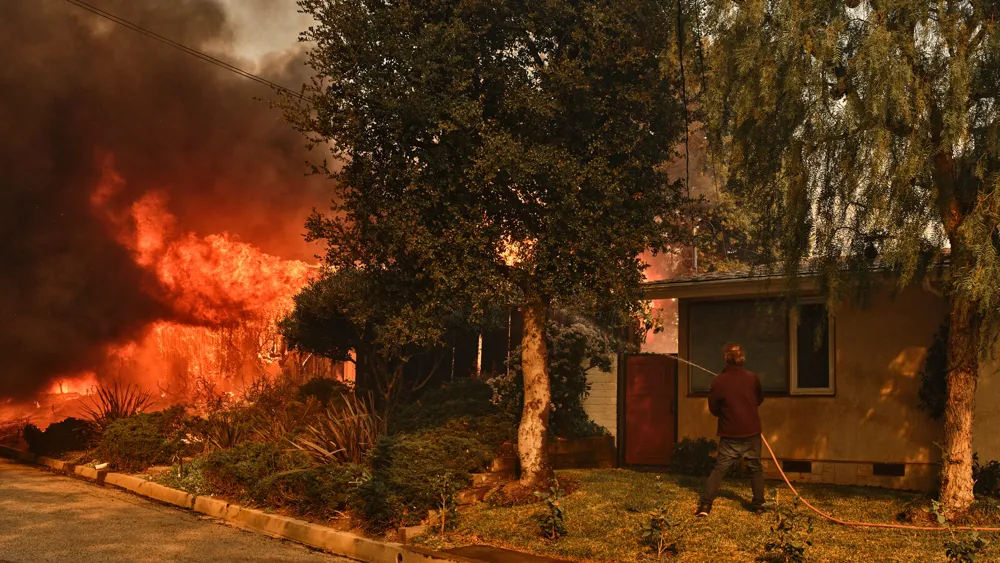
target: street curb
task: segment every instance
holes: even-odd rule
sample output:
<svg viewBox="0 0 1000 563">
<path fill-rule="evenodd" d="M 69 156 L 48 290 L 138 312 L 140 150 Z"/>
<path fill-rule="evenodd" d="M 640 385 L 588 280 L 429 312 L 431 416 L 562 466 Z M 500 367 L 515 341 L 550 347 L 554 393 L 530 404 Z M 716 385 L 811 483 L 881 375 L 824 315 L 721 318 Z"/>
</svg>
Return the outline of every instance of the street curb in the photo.
<svg viewBox="0 0 1000 563">
<path fill-rule="evenodd" d="M 35 463 L 46 466 L 54 470 L 68 474 L 74 472 L 76 466 L 72 463 L 43 456 L 36 456 Z"/>
<path fill-rule="evenodd" d="M 273 536 L 367 563 L 483 563 L 482 561 L 391 542 L 383 542 L 285 516 L 272 514 L 205 496 L 198 496 L 128 475 L 102 471 L 30 453 L 5 446 L 0 446 L 0 456 L 25 463 L 40 465 L 68 474 L 72 474 L 103 485 L 112 485 L 138 495 L 229 522 Z"/>
</svg>

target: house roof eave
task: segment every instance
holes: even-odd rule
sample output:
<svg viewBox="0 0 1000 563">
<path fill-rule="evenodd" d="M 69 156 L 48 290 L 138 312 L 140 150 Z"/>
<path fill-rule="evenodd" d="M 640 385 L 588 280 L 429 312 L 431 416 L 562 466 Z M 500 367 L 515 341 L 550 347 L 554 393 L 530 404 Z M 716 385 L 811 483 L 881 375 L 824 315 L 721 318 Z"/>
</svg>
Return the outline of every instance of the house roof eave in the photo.
<svg viewBox="0 0 1000 563">
<path fill-rule="evenodd" d="M 783 275 L 735 275 L 731 277 L 721 277 L 710 279 L 669 280 L 648 282 L 643 286 L 644 298 L 652 300 L 671 299 L 728 297 L 762 297 L 779 295 L 788 289 L 787 277 Z M 817 292 L 819 288 L 817 275 L 805 274 L 800 277 L 798 291 L 808 294 Z"/>
<path fill-rule="evenodd" d="M 741 271 L 735 272 L 699 275 L 687 278 L 646 282 L 643 286 L 643 297 L 650 300 L 698 298 L 753 297 L 771 297 L 787 292 L 789 288 L 787 274 L 770 274 Z M 820 293 L 820 276 L 816 270 L 800 272 L 796 289 L 799 293 L 807 295 Z M 950 265 L 948 261 L 944 260 L 925 274 L 924 285 L 931 281 L 939 282 L 945 277 Z M 892 272 L 886 269 L 879 268 L 877 272 L 884 276 L 893 276 Z"/>
</svg>

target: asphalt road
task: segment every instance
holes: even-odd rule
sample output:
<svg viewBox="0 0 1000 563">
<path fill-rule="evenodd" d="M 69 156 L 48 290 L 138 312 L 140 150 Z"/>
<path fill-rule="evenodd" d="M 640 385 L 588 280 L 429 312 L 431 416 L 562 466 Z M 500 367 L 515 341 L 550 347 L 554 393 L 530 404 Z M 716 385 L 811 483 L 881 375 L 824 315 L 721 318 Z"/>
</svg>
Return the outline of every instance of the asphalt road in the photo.
<svg viewBox="0 0 1000 563">
<path fill-rule="evenodd" d="M 103 487 L 0 459 L 0 563 L 102 563 L 187 562 L 349 563 L 353 560 L 319 553 L 298 545 L 239 529 L 194 513 L 160 505 L 110 487 Z"/>
</svg>

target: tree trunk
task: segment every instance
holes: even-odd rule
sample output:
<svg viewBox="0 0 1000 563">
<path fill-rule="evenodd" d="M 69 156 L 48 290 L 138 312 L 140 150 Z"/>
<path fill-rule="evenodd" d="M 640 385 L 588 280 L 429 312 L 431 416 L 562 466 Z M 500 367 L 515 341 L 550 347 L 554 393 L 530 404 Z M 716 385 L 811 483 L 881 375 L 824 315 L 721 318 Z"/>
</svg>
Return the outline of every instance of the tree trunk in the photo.
<svg viewBox="0 0 1000 563">
<path fill-rule="evenodd" d="M 979 329 L 976 315 L 953 297 L 948 344 L 947 392 L 944 417 L 944 440 L 939 497 L 947 515 L 952 518 L 964 513 L 973 502 L 972 456 L 972 436 L 979 358 L 978 335 Z"/>
<path fill-rule="evenodd" d="M 524 388 L 524 405 L 518 433 L 518 448 L 521 470 L 520 485 L 527 487 L 535 487 L 544 483 L 552 474 L 547 457 L 547 437 L 550 415 L 551 391 L 547 363 L 548 355 L 545 333 L 548 308 L 547 303 L 540 299 L 531 299 L 525 307 L 522 342 L 522 369 Z"/>
</svg>

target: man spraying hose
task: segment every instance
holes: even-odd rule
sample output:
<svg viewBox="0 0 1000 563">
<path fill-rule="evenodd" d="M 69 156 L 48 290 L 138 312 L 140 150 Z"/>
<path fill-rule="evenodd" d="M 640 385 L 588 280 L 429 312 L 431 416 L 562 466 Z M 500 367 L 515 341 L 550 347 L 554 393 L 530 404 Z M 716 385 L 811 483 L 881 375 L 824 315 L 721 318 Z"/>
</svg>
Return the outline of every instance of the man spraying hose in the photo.
<svg viewBox="0 0 1000 563">
<path fill-rule="evenodd" d="M 761 424 L 758 408 L 763 401 L 763 392 L 758 376 L 744 368 L 745 356 L 742 348 L 737 344 L 729 343 L 724 346 L 725 368 L 712 382 L 708 400 L 710 412 L 718 418 L 718 429 L 719 443 L 716 464 L 706 483 L 697 511 L 697 516 L 706 517 L 710 513 L 714 499 L 726 473 L 732 465 L 743 458 L 752 475 L 753 510 L 758 512 L 766 508 L 764 475 L 761 463 Z"/>
</svg>

